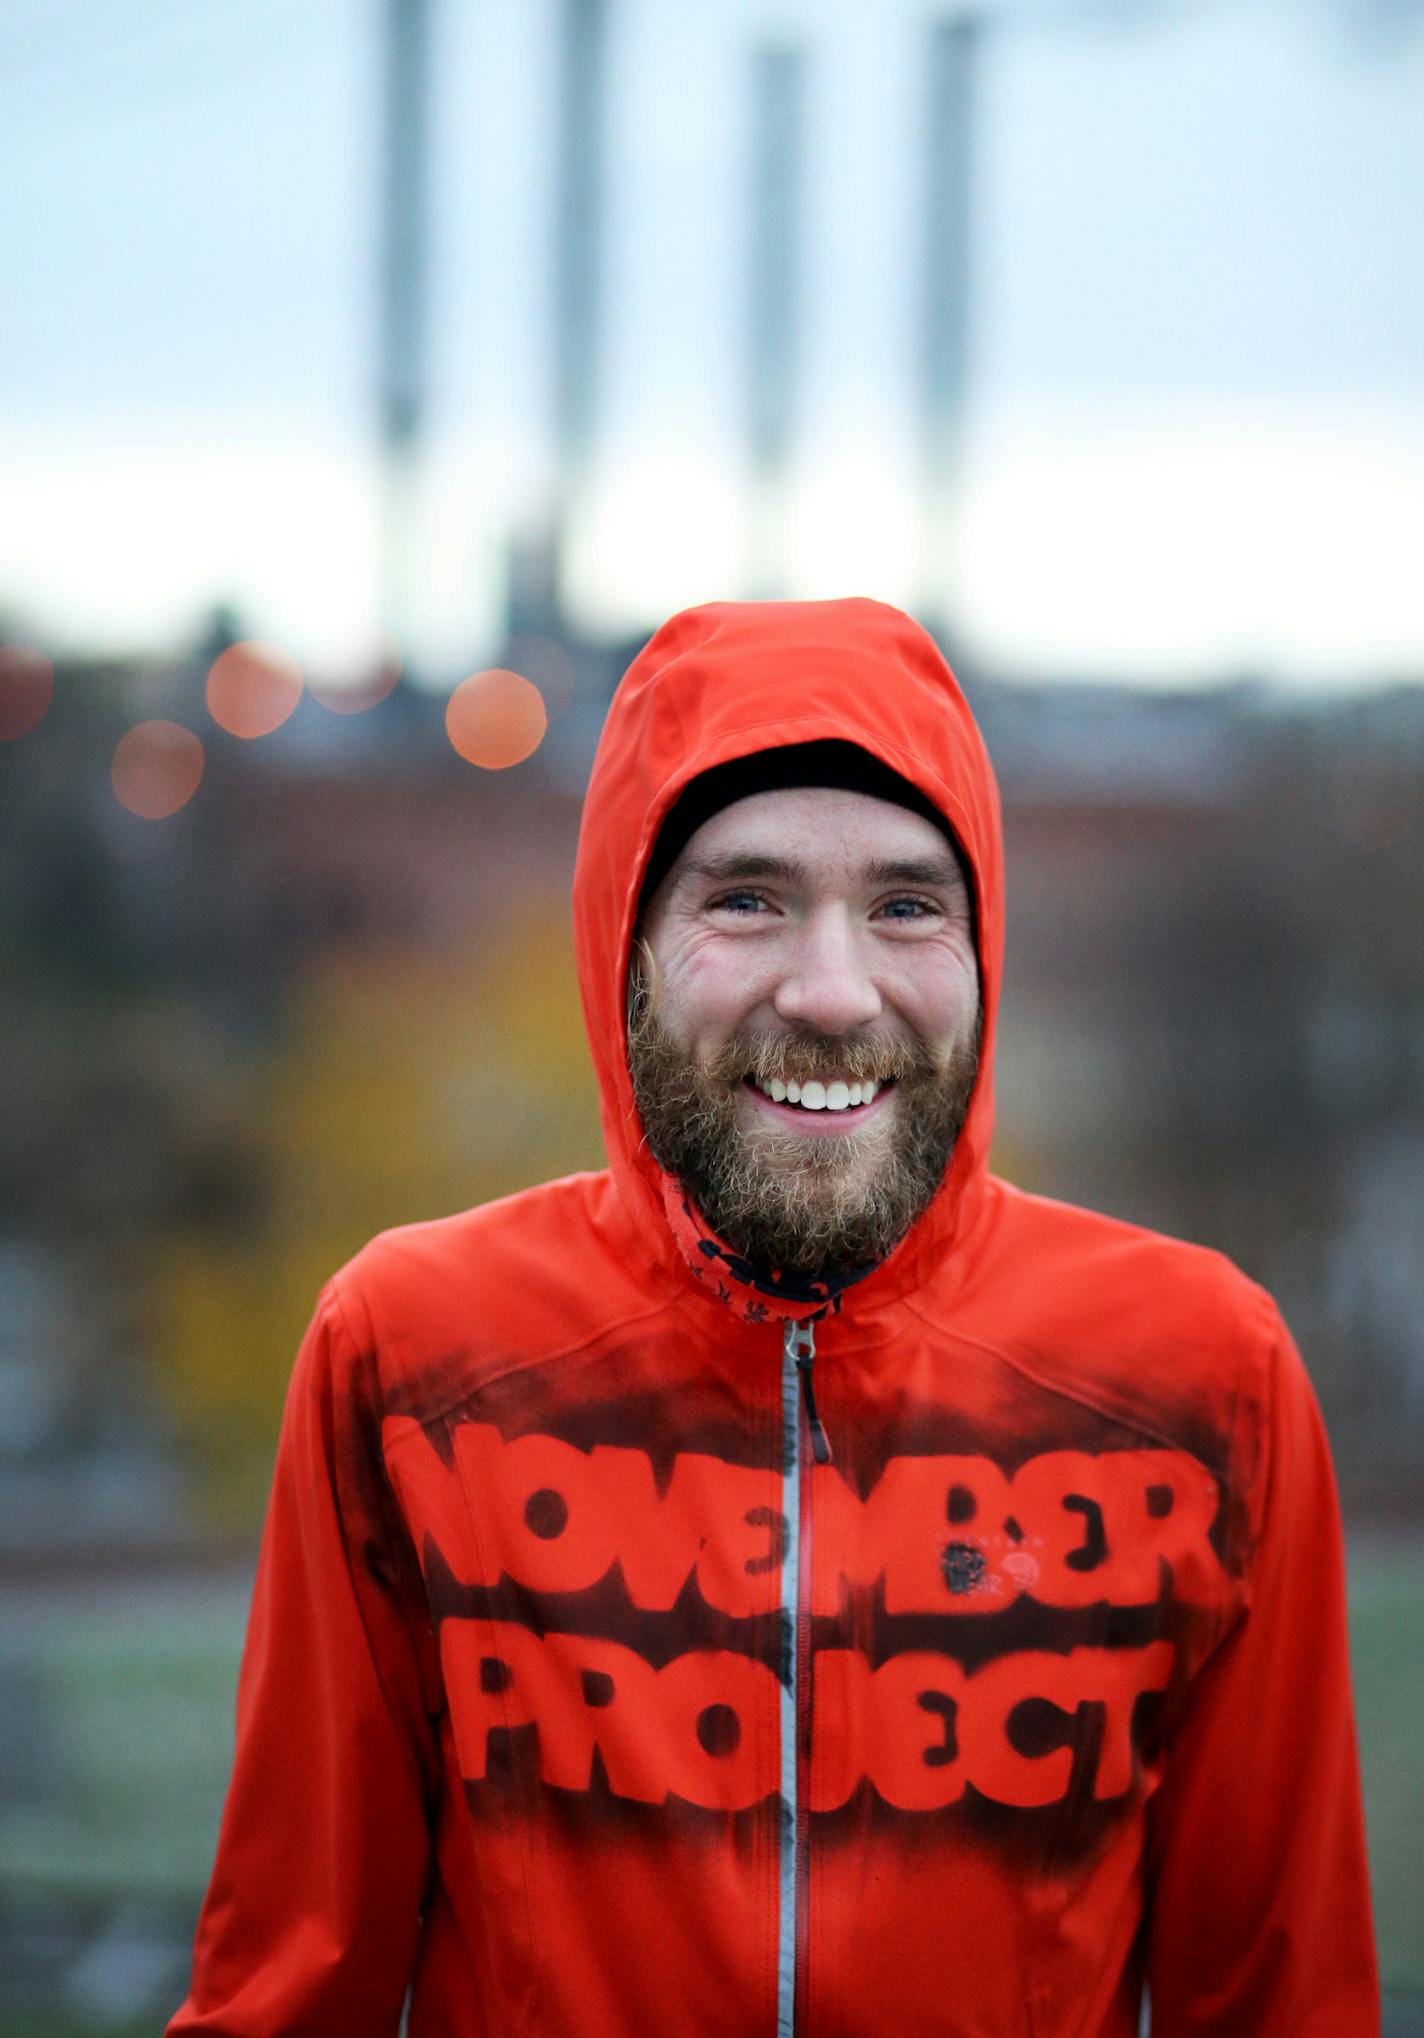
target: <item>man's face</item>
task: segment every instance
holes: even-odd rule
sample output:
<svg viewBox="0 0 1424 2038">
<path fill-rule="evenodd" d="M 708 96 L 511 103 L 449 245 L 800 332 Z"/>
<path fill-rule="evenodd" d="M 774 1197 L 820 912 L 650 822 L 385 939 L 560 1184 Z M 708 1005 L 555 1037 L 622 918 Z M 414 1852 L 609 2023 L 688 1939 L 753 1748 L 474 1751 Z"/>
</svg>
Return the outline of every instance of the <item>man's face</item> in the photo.
<svg viewBox="0 0 1424 2038">
<path fill-rule="evenodd" d="M 865 1265 L 887 1253 L 926 1206 L 942 1176 L 965 1114 L 977 1066 L 980 1004 L 970 899 L 945 834 L 920 814 L 859 792 L 813 787 L 758 793 L 719 811 L 692 836 L 644 910 L 630 987 L 629 1062 L 640 1116 L 654 1157 L 690 1190 L 705 1219 L 728 1244 L 759 1265 L 801 1273 Z"/>
</svg>

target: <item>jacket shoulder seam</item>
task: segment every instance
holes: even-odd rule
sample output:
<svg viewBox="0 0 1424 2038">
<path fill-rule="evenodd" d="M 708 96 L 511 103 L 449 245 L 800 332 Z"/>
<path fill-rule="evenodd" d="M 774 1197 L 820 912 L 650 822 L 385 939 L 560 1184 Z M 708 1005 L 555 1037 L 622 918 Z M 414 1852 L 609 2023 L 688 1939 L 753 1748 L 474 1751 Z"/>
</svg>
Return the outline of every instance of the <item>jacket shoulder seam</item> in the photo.
<svg viewBox="0 0 1424 2038">
<path fill-rule="evenodd" d="M 989 1340 L 956 1331 L 948 1333 L 962 1344 L 998 1360 L 1044 1391 L 1077 1405 L 1135 1432 L 1153 1439 L 1164 1448 L 1177 1450 L 1184 1447 L 1163 1428 L 1143 1418 L 1140 1412 L 1114 1405 L 1109 1395 L 1096 1396 L 1082 1387 L 1052 1379 L 1014 1351 Z M 906 1308 L 928 1327 L 944 1335 L 943 1327 L 907 1297 Z M 1236 1403 L 1239 1397 L 1239 1365 L 1231 1397 L 1228 1436 L 1234 1431 Z"/>
<path fill-rule="evenodd" d="M 548 1350 L 538 1350 L 521 1353 L 507 1364 L 479 1377 L 479 1390 L 487 1389 L 530 1367 L 555 1363 L 585 1353 L 607 1336 L 635 1325 L 647 1323 L 668 1312 L 673 1304 L 665 1300 L 653 1308 L 616 1317 Z M 421 1426 L 439 1424 L 462 1406 L 467 1396 L 461 1393 L 421 1413 Z M 342 1304 L 338 1297 L 337 1303 L 347 1335 L 351 1335 Z M 371 1350 L 379 1351 L 380 1341 L 372 1329 Z M 333 1287 L 343 1278 L 340 1274 L 333 1278 Z"/>
</svg>

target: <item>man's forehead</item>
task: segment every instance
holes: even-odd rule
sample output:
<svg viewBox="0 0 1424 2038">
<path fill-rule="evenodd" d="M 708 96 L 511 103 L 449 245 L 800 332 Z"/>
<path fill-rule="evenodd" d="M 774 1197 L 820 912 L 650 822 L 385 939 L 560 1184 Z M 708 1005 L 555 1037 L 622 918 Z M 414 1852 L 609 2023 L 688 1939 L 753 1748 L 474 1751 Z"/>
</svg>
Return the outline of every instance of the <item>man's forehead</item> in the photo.
<svg viewBox="0 0 1424 2038">
<path fill-rule="evenodd" d="M 947 834 L 924 815 L 867 793 L 838 787 L 805 786 L 762 791 L 742 798 L 717 811 L 692 834 L 674 864 L 670 879 L 736 875 L 738 867 L 762 860 L 798 865 L 808 871 L 869 871 L 896 863 L 923 866 L 925 881 L 953 882 L 960 868 Z"/>
</svg>

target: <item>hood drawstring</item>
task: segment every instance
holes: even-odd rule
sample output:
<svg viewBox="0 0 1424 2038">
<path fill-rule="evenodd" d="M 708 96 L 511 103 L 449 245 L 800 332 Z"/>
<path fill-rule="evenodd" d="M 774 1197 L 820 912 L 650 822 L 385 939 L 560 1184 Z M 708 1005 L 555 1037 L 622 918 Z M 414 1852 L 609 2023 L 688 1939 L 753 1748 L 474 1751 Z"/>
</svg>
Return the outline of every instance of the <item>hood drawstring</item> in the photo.
<svg viewBox="0 0 1424 2038">
<path fill-rule="evenodd" d="M 800 1379 L 814 1461 L 822 1465 L 831 1462 L 832 1454 L 830 1444 L 817 1410 L 812 1380 L 812 1368 L 815 1355 L 815 1321 L 815 1317 L 799 1321 L 788 1320 L 784 1327 L 783 1354 L 794 1362 Z"/>
</svg>

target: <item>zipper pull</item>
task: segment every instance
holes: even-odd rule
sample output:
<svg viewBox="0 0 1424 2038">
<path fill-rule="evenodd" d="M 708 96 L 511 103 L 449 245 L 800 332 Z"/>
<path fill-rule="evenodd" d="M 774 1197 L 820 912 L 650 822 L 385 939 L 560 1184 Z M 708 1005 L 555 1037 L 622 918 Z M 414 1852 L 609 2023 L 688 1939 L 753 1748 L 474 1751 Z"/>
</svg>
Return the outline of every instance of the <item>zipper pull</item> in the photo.
<svg viewBox="0 0 1424 2038">
<path fill-rule="evenodd" d="M 784 1354 L 794 1362 L 799 1375 L 815 1463 L 824 1465 L 832 1460 L 831 1448 L 817 1411 L 812 1380 L 812 1367 L 815 1355 L 814 1318 L 801 1322 L 786 1321 L 784 1337 Z"/>
</svg>

